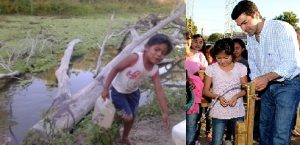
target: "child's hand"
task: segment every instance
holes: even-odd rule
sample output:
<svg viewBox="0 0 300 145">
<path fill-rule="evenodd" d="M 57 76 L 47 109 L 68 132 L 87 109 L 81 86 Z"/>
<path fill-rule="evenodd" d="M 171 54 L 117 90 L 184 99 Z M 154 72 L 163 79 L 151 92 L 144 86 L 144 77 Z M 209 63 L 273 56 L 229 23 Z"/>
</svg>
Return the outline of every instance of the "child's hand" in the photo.
<svg viewBox="0 0 300 145">
<path fill-rule="evenodd" d="M 109 91 L 104 89 L 101 94 L 102 97 L 105 102 L 106 98 L 108 98 L 109 92 Z"/>
<path fill-rule="evenodd" d="M 234 96 L 229 100 L 228 104 L 230 107 L 234 107 L 236 105 L 238 98 L 239 97 Z"/>
<path fill-rule="evenodd" d="M 186 49 L 191 47 L 191 43 L 187 40 L 186 39 L 185 47 Z"/>
<path fill-rule="evenodd" d="M 220 96 L 219 99 L 220 103 L 223 107 L 227 107 L 228 105 L 228 101 L 222 96 Z"/>
<path fill-rule="evenodd" d="M 170 122 L 168 113 L 163 113 L 162 116 L 164 123 L 164 127 L 167 129 L 169 129 L 170 125 Z"/>
</svg>

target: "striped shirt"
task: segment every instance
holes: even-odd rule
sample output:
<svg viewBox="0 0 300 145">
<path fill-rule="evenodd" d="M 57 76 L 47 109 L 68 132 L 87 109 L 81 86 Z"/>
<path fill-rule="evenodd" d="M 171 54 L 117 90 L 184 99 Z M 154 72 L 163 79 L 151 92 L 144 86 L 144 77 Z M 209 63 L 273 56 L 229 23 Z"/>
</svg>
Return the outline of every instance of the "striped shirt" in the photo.
<svg viewBox="0 0 300 145">
<path fill-rule="evenodd" d="M 250 70 L 251 70 L 250 77 L 252 80 L 257 77 L 265 74 L 270 72 L 274 72 L 278 74 L 282 78 L 280 78 L 275 81 L 280 81 L 289 80 L 293 78 L 300 73 L 300 57 L 299 46 L 296 33 L 293 27 L 287 23 L 282 21 L 276 20 L 266 20 L 260 34 L 260 42 L 256 42 L 255 35 L 247 37 L 247 41 L 248 59 Z"/>
</svg>

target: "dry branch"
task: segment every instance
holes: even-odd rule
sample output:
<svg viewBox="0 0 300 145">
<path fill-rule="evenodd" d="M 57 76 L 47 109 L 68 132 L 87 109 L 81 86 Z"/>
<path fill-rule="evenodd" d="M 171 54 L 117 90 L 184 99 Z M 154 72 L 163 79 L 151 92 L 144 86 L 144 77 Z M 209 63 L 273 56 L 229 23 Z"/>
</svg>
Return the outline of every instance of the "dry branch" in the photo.
<svg viewBox="0 0 300 145">
<path fill-rule="evenodd" d="M 0 79 L 13 78 L 21 74 L 19 73 L 21 72 L 16 71 L 6 74 L 0 74 Z"/>
<path fill-rule="evenodd" d="M 68 73 L 69 65 L 72 53 L 73 53 L 74 47 L 76 44 L 80 43 L 80 40 L 78 39 L 74 39 L 76 40 L 73 40 L 69 43 L 65 52 L 64 55 L 61 60 L 61 64 L 59 68 L 56 70 L 55 74 L 58 81 L 58 97 L 63 97 L 63 99 L 61 100 L 60 98 L 60 101 L 63 101 L 63 100 L 68 99 L 71 97 L 71 91 L 69 87 L 70 87 L 70 79 Z"/>
<path fill-rule="evenodd" d="M 104 51 L 105 45 L 108 39 L 110 39 L 112 36 L 112 23 L 114 19 L 114 13 L 113 13 L 109 22 L 108 23 L 108 29 L 107 34 L 104 39 L 101 46 L 100 45 L 99 43 L 98 46 L 100 50 L 100 51 L 97 62 L 95 73 L 93 77 L 95 78 L 99 73 L 100 72 L 101 64 L 101 59 Z"/>
</svg>

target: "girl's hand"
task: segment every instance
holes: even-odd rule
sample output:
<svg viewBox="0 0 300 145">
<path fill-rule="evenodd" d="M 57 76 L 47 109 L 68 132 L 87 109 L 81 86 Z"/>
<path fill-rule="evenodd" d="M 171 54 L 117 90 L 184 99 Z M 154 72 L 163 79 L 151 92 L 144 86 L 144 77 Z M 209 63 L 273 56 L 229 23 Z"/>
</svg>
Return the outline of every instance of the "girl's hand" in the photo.
<svg viewBox="0 0 300 145">
<path fill-rule="evenodd" d="M 167 129 L 169 129 L 170 125 L 170 122 L 168 113 L 163 113 L 162 116 L 164 123 L 164 127 Z"/>
<path fill-rule="evenodd" d="M 230 107 L 234 107 L 236 105 L 238 98 L 237 96 L 233 96 L 229 101 L 228 104 Z"/>
<path fill-rule="evenodd" d="M 221 96 L 217 99 L 219 99 L 220 103 L 223 107 L 227 107 L 228 105 L 228 101 L 222 96 Z"/>
<path fill-rule="evenodd" d="M 105 102 L 106 98 L 108 98 L 109 92 L 109 90 L 104 89 L 101 94 L 102 97 Z"/>
</svg>

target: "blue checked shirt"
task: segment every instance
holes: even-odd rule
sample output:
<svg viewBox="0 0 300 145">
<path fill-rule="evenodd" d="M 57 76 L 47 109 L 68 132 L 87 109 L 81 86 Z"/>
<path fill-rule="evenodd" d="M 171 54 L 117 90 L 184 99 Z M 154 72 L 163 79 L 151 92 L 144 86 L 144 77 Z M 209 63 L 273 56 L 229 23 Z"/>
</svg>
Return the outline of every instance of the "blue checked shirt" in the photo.
<svg viewBox="0 0 300 145">
<path fill-rule="evenodd" d="M 282 78 L 280 78 L 275 81 L 280 81 L 289 80 L 293 78 L 300 73 L 300 55 L 299 46 L 296 33 L 293 27 L 287 23 L 282 21 L 274 20 L 266 20 L 264 24 L 263 28 L 260 34 L 260 43 L 257 42 L 254 35 L 252 36 L 248 36 L 247 40 L 248 60 L 250 69 L 250 77 L 252 80 L 257 77 L 265 74 L 270 72 L 274 72 L 278 74 Z"/>
</svg>

